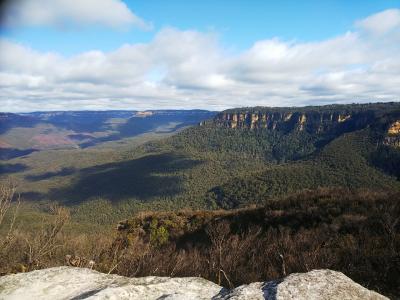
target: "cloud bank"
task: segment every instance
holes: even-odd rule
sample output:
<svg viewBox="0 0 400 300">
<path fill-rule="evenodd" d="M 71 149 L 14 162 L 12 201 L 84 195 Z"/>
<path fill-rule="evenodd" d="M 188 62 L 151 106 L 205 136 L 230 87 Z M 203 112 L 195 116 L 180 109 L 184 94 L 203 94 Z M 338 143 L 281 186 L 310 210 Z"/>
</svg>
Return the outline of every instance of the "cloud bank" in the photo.
<svg viewBox="0 0 400 300">
<path fill-rule="evenodd" d="M 330 103 L 342 103 L 384 101 L 400 101 L 400 10 L 392 8 L 356 22 L 353 30 L 327 40 L 312 42 L 283 41 L 277 38 L 258 41 L 250 48 L 239 53 L 233 53 L 220 45 L 216 34 L 193 31 L 183 31 L 172 28 L 165 28 L 158 32 L 151 42 L 143 44 L 126 44 L 112 52 L 90 51 L 68 58 L 55 53 L 44 53 L 7 40 L 0 40 L 0 99 L 2 111 L 60 110 L 75 109 L 137 109 L 192 108 L 221 109 L 230 107 L 262 105 L 266 106 L 311 105 Z"/>
<path fill-rule="evenodd" d="M 71 0 L 13 0 L 6 3 L 3 25 L 11 27 L 22 26 L 53 26 L 62 28 L 69 27 L 81 27 L 89 25 L 101 25 L 109 27 L 120 28 L 131 26 L 135 26 L 142 29 L 148 29 L 152 26 L 134 14 L 121 0 L 95 0 L 73 1 L 71 6 Z"/>
</svg>

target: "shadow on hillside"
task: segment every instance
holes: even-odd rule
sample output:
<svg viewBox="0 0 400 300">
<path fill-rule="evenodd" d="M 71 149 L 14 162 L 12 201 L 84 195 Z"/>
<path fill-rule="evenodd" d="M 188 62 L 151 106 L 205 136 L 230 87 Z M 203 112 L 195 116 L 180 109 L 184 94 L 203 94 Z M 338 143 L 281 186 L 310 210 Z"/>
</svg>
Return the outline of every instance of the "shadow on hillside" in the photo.
<svg viewBox="0 0 400 300">
<path fill-rule="evenodd" d="M 45 195 L 43 193 L 37 192 L 21 192 L 20 195 L 22 200 L 25 201 L 39 201 L 45 199 Z"/>
<path fill-rule="evenodd" d="M 53 172 L 47 172 L 42 174 L 36 175 L 28 175 L 24 178 L 30 181 L 38 181 L 53 178 L 51 177 L 62 176 L 66 176 L 74 174 L 74 173 L 78 171 L 74 168 L 73 167 L 69 168 L 63 168 L 59 171 Z"/>
<path fill-rule="evenodd" d="M 19 157 L 26 156 L 38 150 L 32 149 L 28 149 L 22 150 L 11 148 L 1 148 L 0 151 L 0 160 L 8 160 Z"/>
<path fill-rule="evenodd" d="M 35 127 L 41 121 L 33 117 L 22 116 L 17 114 L 11 114 L 5 113 L 5 114 L 0 112 L 0 134 L 2 134 L 6 133 L 10 130 L 17 127 L 22 128 L 31 128 Z"/>
<path fill-rule="evenodd" d="M 179 155 L 166 153 L 164 154 L 150 155 L 140 158 L 132 160 L 106 164 L 79 170 L 79 176 L 76 182 L 72 186 L 62 189 L 54 189 L 49 193 L 48 198 L 52 199 L 56 199 L 67 204 L 74 204 L 83 202 L 94 197 L 100 197 L 114 201 L 130 198 L 137 198 L 143 200 L 147 200 L 156 196 L 165 197 L 172 196 L 183 192 L 182 180 L 178 172 L 192 168 L 202 162 L 200 161 L 192 160 Z"/>
<path fill-rule="evenodd" d="M 29 168 L 25 165 L 20 163 L 13 164 L 7 163 L 5 163 L 0 165 L 0 175 L 3 175 L 12 173 L 16 173 L 24 171 L 28 169 Z"/>
</svg>

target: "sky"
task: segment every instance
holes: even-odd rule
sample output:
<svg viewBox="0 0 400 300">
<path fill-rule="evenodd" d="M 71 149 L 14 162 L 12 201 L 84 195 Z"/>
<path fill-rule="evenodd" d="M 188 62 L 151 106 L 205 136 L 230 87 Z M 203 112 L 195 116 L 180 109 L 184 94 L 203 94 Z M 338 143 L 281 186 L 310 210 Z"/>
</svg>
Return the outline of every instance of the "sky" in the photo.
<svg viewBox="0 0 400 300">
<path fill-rule="evenodd" d="M 1 6 L 0 34 L 0 111 L 21 112 L 44 110 L 171 109 L 201 109 L 220 110 L 233 107 L 254 106 L 298 106 L 337 103 L 355 103 L 400 101 L 400 0 L 363 1 L 351 0 L 299 1 L 223 0 L 217 1 L 139 0 L 133 1 L 111 0 L 11 0 Z"/>
</svg>

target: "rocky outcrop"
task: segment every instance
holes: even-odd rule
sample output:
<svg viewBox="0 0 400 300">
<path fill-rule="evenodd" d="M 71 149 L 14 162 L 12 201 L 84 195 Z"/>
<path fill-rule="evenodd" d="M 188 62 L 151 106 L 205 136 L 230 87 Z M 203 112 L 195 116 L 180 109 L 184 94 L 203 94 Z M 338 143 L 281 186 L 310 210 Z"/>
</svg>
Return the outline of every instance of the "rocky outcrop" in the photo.
<svg viewBox="0 0 400 300">
<path fill-rule="evenodd" d="M 205 279 L 194 277 L 179 278 L 157 277 L 129 278 L 115 275 L 103 274 L 89 269 L 66 267 L 58 267 L 25 273 L 11 275 L 0 277 L 0 299 L 49 299 L 53 300 L 60 299 L 212 299 L 216 300 L 235 299 L 314 299 L 389 299 L 379 294 L 369 290 L 356 283 L 341 273 L 328 270 L 316 270 L 302 274 L 292 274 L 282 280 L 266 282 L 259 282 L 241 286 L 231 290 L 225 289 Z"/>
<path fill-rule="evenodd" d="M 400 148 L 400 136 L 386 136 L 383 142 L 384 145 L 395 148 Z"/>
<path fill-rule="evenodd" d="M 285 300 L 294 299 L 298 300 L 315 299 L 339 300 L 348 299 L 358 300 L 365 299 L 389 299 L 379 294 L 369 290 L 356 283 L 342 273 L 329 270 L 316 270 L 306 273 L 298 273 L 292 274 L 282 280 L 266 282 L 262 282 L 252 283 L 248 285 L 244 285 L 229 291 L 222 295 L 217 296 L 213 299 L 229 300 L 249 299 L 256 300 L 260 299 L 277 300 Z"/>
<path fill-rule="evenodd" d="M 302 114 L 299 118 L 299 123 L 298 127 L 299 131 L 303 131 L 304 130 L 307 119 L 306 115 L 304 114 Z"/>
<path fill-rule="evenodd" d="M 148 117 L 153 115 L 153 112 L 151 111 L 138 111 L 140 112 L 135 112 L 137 113 L 133 116 L 138 117 L 139 117 L 143 118 Z"/>
<path fill-rule="evenodd" d="M 400 135 L 400 120 L 396 120 L 398 121 L 393 122 L 390 126 L 388 130 L 388 135 Z"/>
<path fill-rule="evenodd" d="M 396 148 L 400 148 L 400 120 L 398 120 L 390 124 L 388 129 L 383 143 L 384 143 L 384 145 Z"/>
<path fill-rule="evenodd" d="M 134 278 L 130 278 L 114 275 L 100 273 L 89 269 L 69 267 L 58 267 L 53 268 L 18 274 L 0 277 L 0 299 L 46 299 L 50 300 L 65 299 L 210 299 L 221 291 L 221 287 L 211 282 L 204 279 L 195 277 L 185 278 L 152 277 Z"/>
</svg>

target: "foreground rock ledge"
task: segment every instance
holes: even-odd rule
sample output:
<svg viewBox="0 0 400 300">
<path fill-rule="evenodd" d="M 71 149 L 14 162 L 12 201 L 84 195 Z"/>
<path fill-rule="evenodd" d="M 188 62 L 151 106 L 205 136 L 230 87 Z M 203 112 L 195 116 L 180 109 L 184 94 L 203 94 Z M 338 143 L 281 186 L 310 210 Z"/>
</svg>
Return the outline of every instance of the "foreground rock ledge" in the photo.
<svg viewBox="0 0 400 300">
<path fill-rule="evenodd" d="M 379 294 L 369 290 L 356 283 L 340 272 L 328 270 L 316 270 L 306 273 L 292 274 L 282 280 L 267 282 L 259 282 L 241 286 L 232 290 L 228 290 L 202 278 L 194 277 L 179 278 L 157 277 L 130 278 L 114 275 L 109 275 L 83 268 L 60 267 L 0 277 L 0 299 L 72 299 L 76 300 L 81 299 L 180 299 L 253 299 L 338 299 L 342 300 L 349 299 L 389 299 Z"/>
</svg>

